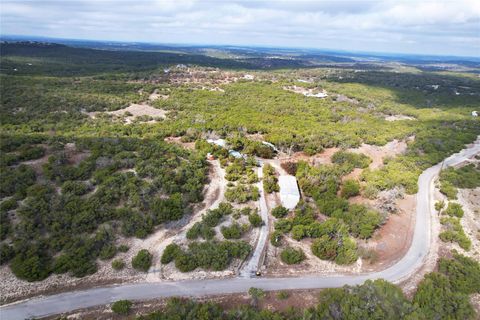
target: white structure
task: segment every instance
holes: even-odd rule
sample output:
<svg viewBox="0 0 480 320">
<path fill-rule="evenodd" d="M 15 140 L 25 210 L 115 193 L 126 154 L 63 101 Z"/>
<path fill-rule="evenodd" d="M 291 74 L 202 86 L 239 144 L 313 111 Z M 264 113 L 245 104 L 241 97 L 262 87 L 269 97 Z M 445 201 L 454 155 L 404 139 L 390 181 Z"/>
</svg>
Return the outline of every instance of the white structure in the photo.
<svg viewBox="0 0 480 320">
<path fill-rule="evenodd" d="M 279 152 L 279 150 L 271 143 L 264 141 L 262 141 L 262 145 L 263 144 L 273 149 L 274 151 Z"/>
<path fill-rule="evenodd" d="M 320 98 L 324 98 L 328 96 L 327 92 L 323 91 L 323 92 L 316 93 L 316 94 L 310 92 L 306 92 L 303 94 L 307 97 L 313 97 Z"/>
<path fill-rule="evenodd" d="M 233 156 L 233 157 L 238 159 L 240 158 L 244 158 L 244 157 L 240 152 L 233 150 L 229 150 L 229 155 Z"/>
<path fill-rule="evenodd" d="M 286 208 L 290 210 L 295 208 L 300 199 L 300 193 L 298 188 L 297 181 L 295 177 L 290 175 L 285 175 L 283 176 L 279 176 L 278 182 L 280 187 L 280 198 L 282 205 Z"/>
<path fill-rule="evenodd" d="M 254 76 L 249 74 L 245 74 L 243 78 L 247 80 L 254 80 Z"/>
<path fill-rule="evenodd" d="M 471 115 L 474 117 L 478 117 L 478 112 L 476 111 L 472 111 Z"/>
<path fill-rule="evenodd" d="M 224 147 L 226 146 L 226 141 L 223 139 L 215 139 L 217 140 L 211 139 L 207 139 L 207 142 L 211 144 L 214 144 L 218 146 L 223 148 Z"/>
</svg>

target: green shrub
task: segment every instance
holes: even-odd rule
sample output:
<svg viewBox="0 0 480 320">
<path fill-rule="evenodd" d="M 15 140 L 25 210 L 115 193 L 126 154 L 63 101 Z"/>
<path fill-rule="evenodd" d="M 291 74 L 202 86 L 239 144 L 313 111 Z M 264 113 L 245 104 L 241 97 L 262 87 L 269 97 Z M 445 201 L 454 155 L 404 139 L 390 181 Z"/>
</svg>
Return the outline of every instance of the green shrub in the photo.
<svg viewBox="0 0 480 320">
<path fill-rule="evenodd" d="M 306 257 L 304 253 L 300 248 L 296 249 L 294 248 L 288 247 L 282 251 L 280 255 L 282 261 L 285 263 L 290 265 L 295 264 L 301 263 Z"/>
<path fill-rule="evenodd" d="M 440 192 L 446 196 L 449 200 L 456 200 L 458 191 L 457 188 L 447 181 L 443 181 L 445 182 L 441 182 L 440 187 Z"/>
<path fill-rule="evenodd" d="M 289 298 L 290 294 L 286 291 L 279 291 L 276 296 L 280 300 L 285 300 Z"/>
<path fill-rule="evenodd" d="M 345 180 L 343 184 L 342 192 L 342 196 L 346 198 L 348 198 L 359 195 L 360 190 L 360 184 L 355 180 Z"/>
<path fill-rule="evenodd" d="M 465 294 L 459 292 L 455 292 L 452 287 L 449 280 L 445 275 L 433 272 L 434 273 L 427 274 L 423 280 L 421 281 L 413 298 L 413 302 L 418 310 L 417 312 L 420 319 L 456 319 L 461 320 L 474 318 L 475 313 L 469 301 L 469 297 Z"/>
<path fill-rule="evenodd" d="M 163 264 L 167 264 L 175 260 L 178 255 L 182 252 L 182 250 L 179 245 L 172 243 L 168 245 L 167 245 L 162 254 L 161 259 L 161 263 Z"/>
<path fill-rule="evenodd" d="M 348 168 L 347 170 L 348 172 L 353 170 L 353 168 L 367 168 L 372 161 L 367 155 L 350 152 L 344 151 L 338 151 L 334 153 L 331 159 L 333 163 L 344 165 Z"/>
<path fill-rule="evenodd" d="M 291 231 L 292 227 L 292 221 L 289 219 L 279 219 L 274 223 L 274 227 L 276 231 L 277 230 L 283 233 L 287 233 Z"/>
<path fill-rule="evenodd" d="M 263 225 L 263 221 L 261 217 L 258 213 L 254 212 L 255 213 L 251 213 L 248 217 L 250 224 L 254 227 L 261 227 L 259 226 Z"/>
<path fill-rule="evenodd" d="M 263 187 L 266 193 L 270 193 L 277 192 L 280 190 L 277 177 L 275 175 L 275 169 L 269 164 L 265 164 L 263 168 Z"/>
<path fill-rule="evenodd" d="M 128 246 L 124 244 L 123 244 L 119 246 L 118 246 L 117 250 L 120 252 L 124 252 L 122 253 L 128 252 L 129 248 L 130 250 L 129 246 Z"/>
<path fill-rule="evenodd" d="M 237 239 L 241 238 L 244 231 L 241 225 L 239 224 L 235 222 L 236 223 L 233 223 L 229 226 L 223 226 L 221 227 L 221 231 L 225 239 Z"/>
<path fill-rule="evenodd" d="M 114 313 L 122 315 L 126 315 L 130 312 L 132 304 L 132 302 L 128 300 L 120 300 L 115 302 L 114 302 L 111 307 L 111 309 Z"/>
<path fill-rule="evenodd" d="M 455 217 L 462 218 L 464 214 L 464 212 L 461 205 L 457 203 L 450 202 L 447 208 L 443 213 L 453 217 L 453 216 Z"/>
<path fill-rule="evenodd" d="M 289 210 L 282 206 L 278 206 L 274 208 L 273 208 L 271 212 L 271 213 L 274 217 L 278 219 L 280 218 L 284 218 L 288 214 Z"/>
<path fill-rule="evenodd" d="M 445 202 L 443 201 L 439 201 L 435 202 L 435 210 L 440 213 L 441 211 L 445 206 Z"/>
<path fill-rule="evenodd" d="M 341 219 L 350 227 L 350 231 L 353 236 L 358 237 L 363 239 L 370 238 L 375 230 L 375 229 L 379 227 L 383 220 L 380 214 L 376 211 L 368 208 L 363 205 L 352 204 L 347 211 L 335 211 L 331 216 L 336 218 Z"/>
<path fill-rule="evenodd" d="M 283 233 L 277 230 L 275 230 L 275 231 L 271 233 L 270 238 L 270 242 L 273 246 L 278 247 L 281 245 L 283 237 Z"/>
<path fill-rule="evenodd" d="M 471 240 L 468 238 L 463 229 L 458 218 L 452 217 L 442 217 L 440 221 L 446 230 L 442 231 L 439 236 L 442 241 L 447 242 L 457 242 L 459 246 L 463 249 L 468 251 L 471 247 Z"/>
<path fill-rule="evenodd" d="M 122 270 L 125 266 L 125 262 L 123 260 L 119 259 L 114 259 L 116 260 L 113 260 L 111 264 L 113 269 L 116 270 Z"/>
<path fill-rule="evenodd" d="M 400 288 L 384 280 L 367 280 L 363 284 L 355 286 L 346 286 L 342 288 L 333 288 L 322 290 L 319 299 L 320 302 L 317 307 L 315 316 L 319 319 L 386 319 L 399 320 L 408 319 L 413 310 L 411 304 L 404 295 Z"/>
<path fill-rule="evenodd" d="M 291 231 L 292 237 L 292 238 L 298 241 L 299 241 L 304 238 L 307 234 L 307 229 L 305 225 L 296 225 L 294 226 L 293 227 Z"/>
<path fill-rule="evenodd" d="M 439 272 L 445 274 L 449 279 L 453 291 L 467 294 L 480 293 L 480 266 L 479 262 L 469 257 L 464 256 L 454 251 L 452 259 L 440 258 L 438 265 Z"/>
<path fill-rule="evenodd" d="M 138 252 L 136 256 L 132 258 L 132 267 L 137 270 L 141 271 L 146 272 L 148 271 L 152 263 L 152 259 L 153 257 L 148 250 L 144 249 L 143 249 Z"/>
<path fill-rule="evenodd" d="M 0 265 L 6 264 L 7 263 L 15 256 L 15 252 L 12 246 L 8 245 L 3 243 L 3 244 L 0 245 Z"/>
</svg>

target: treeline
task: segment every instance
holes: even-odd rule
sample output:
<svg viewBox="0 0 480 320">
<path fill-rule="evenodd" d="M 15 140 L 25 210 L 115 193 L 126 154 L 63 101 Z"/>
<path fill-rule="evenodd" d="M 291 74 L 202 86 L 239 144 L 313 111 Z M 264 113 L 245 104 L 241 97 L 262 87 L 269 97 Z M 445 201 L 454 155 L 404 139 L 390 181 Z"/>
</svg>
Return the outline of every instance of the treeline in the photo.
<svg viewBox="0 0 480 320">
<path fill-rule="evenodd" d="M 9 74 L 63 76 L 76 76 L 115 73 L 144 72 L 169 66 L 173 64 L 192 64 L 206 66 L 229 68 L 253 68 L 252 64 L 229 59 L 221 59 L 202 55 L 159 52 L 114 50 L 115 51 L 71 47 L 64 45 L 52 43 L 26 42 L 9 42 L 1 44 L 0 53 L 2 60 L 2 68 Z M 31 65 L 26 64 L 31 61 Z"/>
</svg>

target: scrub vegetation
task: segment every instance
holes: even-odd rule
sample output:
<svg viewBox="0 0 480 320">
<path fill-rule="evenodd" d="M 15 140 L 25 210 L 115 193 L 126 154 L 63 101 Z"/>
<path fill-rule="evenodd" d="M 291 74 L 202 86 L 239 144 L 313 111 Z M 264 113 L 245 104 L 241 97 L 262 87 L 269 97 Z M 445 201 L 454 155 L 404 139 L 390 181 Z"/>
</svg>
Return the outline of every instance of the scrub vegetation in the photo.
<svg viewBox="0 0 480 320">
<path fill-rule="evenodd" d="M 417 290 L 411 299 L 406 298 L 400 288 L 384 280 L 368 280 L 361 285 L 321 290 L 319 301 L 315 306 L 303 310 L 295 307 L 289 308 L 284 311 L 272 311 L 268 309 L 263 309 L 258 306 L 265 297 L 265 292 L 260 289 L 252 288 L 248 291 L 252 297 L 252 305 L 247 305 L 226 309 L 216 303 L 208 302 L 195 302 L 194 300 L 175 298 L 170 299 L 164 307 L 157 311 L 140 317 L 145 320 L 162 319 L 168 320 L 189 318 L 196 319 L 257 319 L 288 320 L 311 319 L 437 319 L 475 319 L 476 315 L 469 299 L 469 294 L 480 293 L 480 266 L 477 261 L 454 252 L 452 259 L 442 258 L 439 262 L 439 271 L 427 274 L 421 282 Z M 280 292 L 276 298 L 280 300 L 288 299 L 295 296 L 295 292 L 290 293 Z"/>
<path fill-rule="evenodd" d="M 240 61 L 185 54 L 97 50 L 42 43 L 5 43 L 1 45 L 0 100 L 0 218 L 1 264 L 8 264 L 15 275 L 28 281 L 41 281 L 53 273 L 67 273 L 78 278 L 96 272 L 98 259 L 114 262 L 120 237 L 144 238 L 156 230 L 191 213 L 192 204 L 202 201 L 202 191 L 207 179 L 206 153 L 210 153 L 221 161 L 230 183 L 225 195 L 228 201 L 239 204 L 258 199 L 256 157 L 273 158 L 277 152 L 258 140 L 271 141 L 281 153 L 304 152 L 312 155 L 331 147 L 339 147 L 332 164 L 314 166 L 302 161 L 287 168 L 296 175 L 303 193 L 314 200 L 312 204 L 299 206 L 291 217 L 278 219 L 273 243 L 280 244 L 283 234 L 291 234 L 294 239 L 313 238 L 312 252 L 321 258 L 343 264 L 353 263 L 357 257 L 355 238 L 368 239 L 385 219 L 373 209 L 348 204 L 347 198 L 366 191 L 373 195 L 380 191 L 402 186 L 410 194 L 417 192 L 417 178 L 422 171 L 472 142 L 480 132 L 479 120 L 470 116 L 471 110 L 479 108 L 480 80 L 461 74 L 430 72 L 393 72 L 387 68 L 373 70 L 367 67 L 358 72 L 348 68 L 322 68 L 294 69 L 283 63 L 284 69 L 254 70 L 255 80 L 242 79 L 246 69 L 257 68 L 255 61 Z M 219 241 L 212 230 L 218 217 L 214 214 L 189 230 L 189 248 L 177 248 L 161 259 L 173 261 L 181 271 L 199 267 L 219 271 L 234 259 L 246 256 L 251 248 L 241 241 Z M 107 111 L 120 110 L 134 103 L 146 102 L 155 90 L 169 98 L 149 101 L 150 106 L 167 111 L 165 119 L 149 123 L 137 121 L 127 124 L 113 120 Z M 380 169 L 368 169 L 371 160 L 364 155 L 351 153 L 345 150 L 365 143 L 380 146 L 395 139 L 404 140 L 414 136 L 404 154 L 386 160 Z M 457 189 L 476 182 L 474 176 L 464 171 L 446 171 L 441 178 Z M 326 99 L 311 98 L 283 89 L 291 85 L 324 89 L 330 94 Z M 251 157 L 236 159 L 228 154 L 228 150 L 213 146 L 204 140 L 210 136 L 225 138 L 232 148 Z M 364 168 L 360 191 L 354 182 L 341 180 L 355 168 Z M 453 221 L 444 220 L 449 229 L 444 238 L 464 242 Z M 194 151 L 164 142 L 166 137 L 180 137 L 182 143 L 195 142 Z M 233 74 L 238 81 L 211 81 L 220 70 Z M 277 191 L 274 175 L 268 173 L 264 181 L 268 190 Z M 188 68 L 203 75 L 197 83 L 182 81 L 189 77 Z M 417 120 L 386 121 L 385 116 L 398 114 L 409 116 Z M 230 225 L 226 235 L 237 237 L 236 227 Z M 339 94 L 349 97 L 355 103 L 335 99 Z M 465 87 L 472 93 L 451 94 Z M 261 224 L 252 213 L 251 225 Z M 302 78 L 312 79 L 311 83 L 298 82 Z M 439 84 L 439 90 L 432 89 L 431 84 Z"/>
</svg>

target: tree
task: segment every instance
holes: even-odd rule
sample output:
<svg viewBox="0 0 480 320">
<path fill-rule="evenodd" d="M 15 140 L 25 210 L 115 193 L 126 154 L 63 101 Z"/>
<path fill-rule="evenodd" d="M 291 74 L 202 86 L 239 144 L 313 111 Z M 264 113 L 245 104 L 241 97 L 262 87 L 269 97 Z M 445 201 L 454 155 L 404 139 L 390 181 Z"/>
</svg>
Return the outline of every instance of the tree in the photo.
<svg viewBox="0 0 480 320">
<path fill-rule="evenodd" d="M 248 217 L 250 224 L 254 227 L 260 227 L 263 223 L 263 221 L 261 217 L 258 213 L 254 212 L 255 213 L 251 213 Z"/>
<path fill-rule="evenodd" d="M 120 300 L 115 302 L 114 302 L 111 307 L 111 309 L 114 313 L 122 315 L 126 315 L 130 312 L 132 304 L 132 302 L 128 300 Z"/>
<path fill-rule="evenodd" d="M 367 280 L 364 284 L 352 287 L 346 286 L 342 288 L 326 289 L 320 293 L 320 302 L 317 308 L 317 313 L 318 319 L 396 319 L 400 320 L 408 318 L 413 309 L 410 303 L 405 297 L 400 289 L 384 280 Z"/>
<path fill-rule="evenodd" d="M 182 250 L 179 245 L 172 243 L 168 245 L 167 245 L 163 252 L 161 259 L 161 263 L 163 264 L 167 264 L 175 260 L 176 257 L 181 253 L 182 253 Z"/>
<path fill-rule="evenodd" d="M 123 260 L 119 259 L 114 259 L 116 260 L 113 260 L 111 264 L 113 269 L 116 270 L 122 270 L 125 266 L 125 262 Z"/>
<path fill-rule="evenodd" d="M 280 256 L 282 261 L 287 264 L 291 265 L 300 263 L 301 262 L 306 258 L 304 253 L 300 248 L 296 249 L 291 247 L 288 247 L 282 251 Z"/>
<path fill-rule="evenodd" d="M 137 270 L 141 271 L 146 272 L 148 271 L 152 263 L 152 257 L 153 257 L 148 250 L 144 249 L 143 249 L 138 252 L 136 256 L 132 258 L 132 267 Z"/>
<path fill-rule="evenodd" d="M 248 291 L 248 292 L 252 299 L 252 304 L 255 308 L 258 304 L 259 300 L 263 299 L 266 295 L 265 291 L 264 290 L 259 288 L 251 287 Z"/>
<path fill-rule="evenodd" d="M 275 230 L 275 231 L 271 233 L 270 238 L 270 242 L 273 246 L 278 247 L 280 246 L 282 242 L 283 236 L 282 232 Z"/>
<path fill-rule="evenodd" d="M 444 275 L 439 273 L 434 272 L 425 276 L 425 277 L 420 283 L 414 296 L 413 301 L 414 305 L 419 309 L 418 311 L 422 318 L 431 319 L 456 319 L 461 320 L 474 318 L 475 313 L 469 301 L 469 297 L 465 294 L 454 291 L 448 278 Z"/>
<path fill-rule="evenodd" d="M 445 206 L 445 201 L 441 200 L 443 201 L 439 201 L 435 202 L 435 209 L 439 214 L 441 211 Z"/>
<path fill-rule="evenodd" d="M 457 203 L 451 202 L 450 201 L 447 208 L 443 213 L 448 215 L 450 216 L 454 216 L 459 218 L 463 217 L 464 213 L 464 212 L 461 205 Z"/>
<path fill-rule="evenodd" d="M 452 288 L 455 292 L 459 292 L 467 294 L 480 293 L 480 266 L 479 262 L 469 257 L 460 254 L 454 250 L 452 259 L 441 258 L 439 261 L 439 271 L 448 277 Z"/>
<path fill-rule="evenodd" d="M 288 214 L 289 210 L 282 206 L 278 206 L 273 209 L 272 209 L 271 213 L 275 218 L 280 219 L 278 218 L 283 218 Z"/>
</svg>

